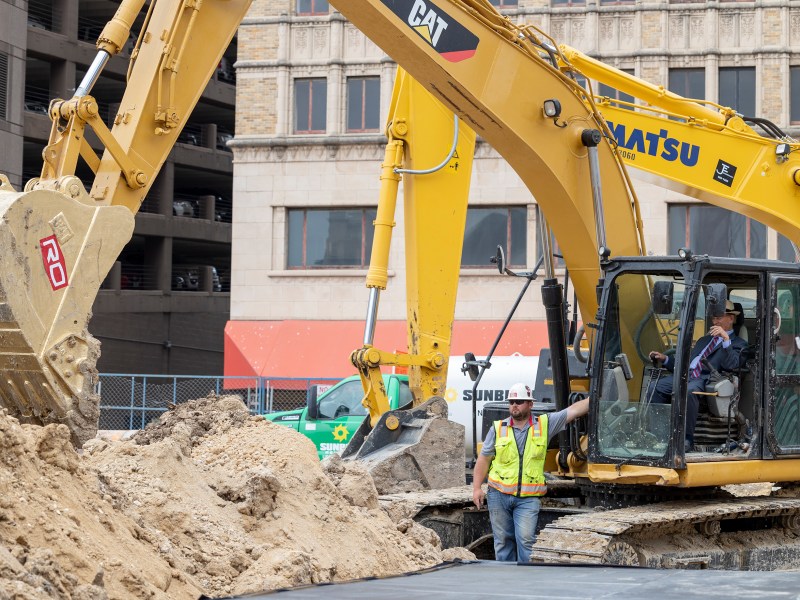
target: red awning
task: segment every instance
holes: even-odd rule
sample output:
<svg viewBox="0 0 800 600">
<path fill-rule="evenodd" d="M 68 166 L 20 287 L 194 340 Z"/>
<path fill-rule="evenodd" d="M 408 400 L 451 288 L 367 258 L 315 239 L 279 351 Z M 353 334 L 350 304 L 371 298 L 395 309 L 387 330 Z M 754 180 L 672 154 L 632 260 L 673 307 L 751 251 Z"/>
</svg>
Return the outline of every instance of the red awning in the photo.
<svg viewBox="0 0 800 600">
<path fill-rule="evenodd" d="M 287 320 L 282 321 L 229 321 L 225 329 L 224 352 L 224 371 L 226 376 L 254 376 L 292 378 L 343 378 L 355 373 L 349 359 L 350 353 L 363 345 L 364 321 L 313 321 Z M 461 321 L 454 324 L 451 355 L 455 356 L 470 352 L 480 356 L 488 353 L 502 325 L 502 321 Z M 518 353 L 535 357 L 548 343 L 545 321 L 512 322 L 495 352 L 496 356 Z M 380 321 L 376 329 L 375 346 L 385 351 L 398 352 L 407 350 L 405 321 Z"/>
</svg>

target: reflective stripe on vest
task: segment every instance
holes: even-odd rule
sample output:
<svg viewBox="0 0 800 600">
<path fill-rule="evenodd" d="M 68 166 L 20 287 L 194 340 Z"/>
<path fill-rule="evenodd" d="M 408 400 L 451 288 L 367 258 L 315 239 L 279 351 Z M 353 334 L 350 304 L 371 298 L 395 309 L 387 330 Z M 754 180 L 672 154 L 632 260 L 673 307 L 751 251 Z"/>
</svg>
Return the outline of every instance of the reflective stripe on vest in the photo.
<svg viewBox="0 0 800 600">
<path fill-rule="evenodd" d="M 492 462 L 488 476 L 488 485 L 503 493 L 522 497 L 533 496 L 542 496 L 547 492 L 544 475 L 544 463 L 546 455 L 548 439 L 548 425 L 547 414 L 539 415 L 536 422 L 531 424 L 526 436 L 525 446 L 522 455 L 522 482 L 518 481 L 520 456 L 510 419 L 495 422 L 495 457 Z"/>
</svg>

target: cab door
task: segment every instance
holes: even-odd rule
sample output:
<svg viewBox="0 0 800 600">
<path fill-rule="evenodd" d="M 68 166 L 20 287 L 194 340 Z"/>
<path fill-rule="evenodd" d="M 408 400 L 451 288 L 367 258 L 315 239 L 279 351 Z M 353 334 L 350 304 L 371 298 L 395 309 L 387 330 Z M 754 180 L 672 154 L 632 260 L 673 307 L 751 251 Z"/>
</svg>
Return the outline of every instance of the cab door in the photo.
<svg viewBox="0 0 800 600">
<path fill-rule="evenodd" d="M 765 407 L 764 446 L 765 456 L 771 454 L 778 457 L 800 456 L 800 277 L 772 276 L 770 284 L 770 309 L 769 313 L 767 385 L 765 387 Z"/>
<path fill-rule="evenodd" d="M 361 404 L 364 394 L 360 379 L 355 378 L 341 383 L 328 391 L 318 399 L 318 418 L 314 420 L 307 420 L 301 423 L 301 432 L 313 440 L 318 449 L 319 456 L 322 458 L 343 450 L 353 435 L 360 426 L 367 414 L 367 410 Z"/>
</svg>

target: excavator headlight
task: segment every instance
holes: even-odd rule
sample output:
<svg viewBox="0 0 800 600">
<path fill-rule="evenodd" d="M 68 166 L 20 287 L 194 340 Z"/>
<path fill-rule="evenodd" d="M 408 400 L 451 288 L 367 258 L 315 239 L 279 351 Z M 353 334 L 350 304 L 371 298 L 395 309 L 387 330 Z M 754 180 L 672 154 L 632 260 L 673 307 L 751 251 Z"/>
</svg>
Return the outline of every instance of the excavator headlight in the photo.
<svg viewBox="0 0 800 600">
<path fill-rule="evenodd" d="M 543 110 L 545 117 L 552 118 L 556 118 L 560 116 L 561 112 L 561 105 L 559 101 L 555 99 L 549 99 L 544 101 Z"/>
<path fill-rule="evenodd" d="M 688 248 L 683 247 L 685 248 L 680 248 L 678 251 L 678 255 L 681 259 L 686 260 L 690 260 L 692 257 L 692 251 Z"/>
<path fill-rule="evenodd" d="M 791 151 L 791 146 L 786 143 L 781 143 L 776 146 L 776 155 L 778 163 L 785 162 L 788 158 Z"/>
</svg>

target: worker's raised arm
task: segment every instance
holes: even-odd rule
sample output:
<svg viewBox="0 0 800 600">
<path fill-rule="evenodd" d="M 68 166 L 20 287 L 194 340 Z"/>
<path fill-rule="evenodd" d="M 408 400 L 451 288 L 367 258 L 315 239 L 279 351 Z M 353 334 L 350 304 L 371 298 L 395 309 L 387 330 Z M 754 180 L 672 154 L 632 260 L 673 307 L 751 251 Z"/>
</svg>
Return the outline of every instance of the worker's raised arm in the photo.
<svg viewBox="0 0 800 600">
<path fill-rule="evenodd" d="M 589 399 L 587 398 L 574 403 L 567 408 L 567 423 L 571 422 L 578 418 L 587 414 L 589 407 Z"/>
</svg>

